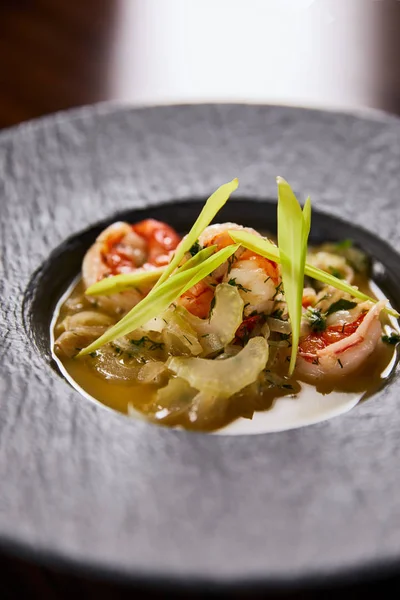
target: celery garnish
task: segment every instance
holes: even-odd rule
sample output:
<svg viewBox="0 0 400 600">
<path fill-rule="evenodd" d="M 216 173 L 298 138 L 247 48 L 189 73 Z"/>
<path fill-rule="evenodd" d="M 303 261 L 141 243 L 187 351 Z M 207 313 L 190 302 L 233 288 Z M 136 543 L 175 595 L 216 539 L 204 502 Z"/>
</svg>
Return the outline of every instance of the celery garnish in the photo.
<svg viewBox="0 0 400 600">
<path fill-rule="evenodd" d="M 125 291 L 129 289 L 149 284 L 159 279 L 166 267 L 162 267 L 146 271 L 119 274 L 114 276 L 106 277 L 87 288 L 84 295 L 98 296 L 96 295 L 110 295 Z"/>
<path fill-rule="evenodd" d="M 222 185 L 209 197 L 196 221 L 189 232 L 178 246 L 174 255 L 171 261 L 153 289 L 155 289 L 164 282 L 180 263 L 185 253 L 188 252 L 204 230 L 227 201 L 232 193 L 237 189 L 239 183 L 237 177 L 230 182 Z"/>
<path fill-rule="evenodd" d="M 157 316 L 166 310 L 172 302 L 182 295 L 188 289 L 199 282 L 206 276 L 216 269 L 223 263 L 238 249 L 238 245 L 230 245 L 209 257 L 202 263 L 189 269 L 176 273 L 163 283 L 157 289 L 153 288 L 152 293 L 147 296 L 141 301 L 124 317 L 115 325 L 108 330 L 94 342 L 79 352 L 78 357 L 86 355 L 96 350 L 105 344 L 125 335 L 138 328 L 151 319 Z"/>
<path fill-rule="evenodd" d="M 304 271 L 311 216 L 310 200 L 308 198 L 304 209 L 304 213 L 289 184 L 283 178 L 277 177 L 278 189 L 278 239 L 281 267 L 281 272 L 285 298 L 291 323 L 292 337 L 291 356 L 289 370 L 289 375 L 293 373 L 296 362 L 300 333 L 302 310 L 302 299 L 304 284 Z"/>
<path fill-rule="evenodd" d="M 265 239 L 244 231 L 230 230 L 229 234 L 232 240 L 253 251 L 258 254 L 280 264 L 280 256 L 279 249 L 269 241 Z M 353 297 L 365 301 L 370 301 L 374 303 L 379 301 L 365 294 L 353 286 L 345 282 L 324 271 L 306 263 L 304 273 L 311 277 L 347 293 Z M 385 307 L 384 311 L 393 316 L 399 318 L 400 314 L 391 307 Z"/>
<path fill-rule="evenodd" d="M 160 278 L 166 267 L 161 267 L 150 270 L 116 275 L 111 277 L 107 277 L 89 287 L 84 294 L 93 296 L 102 295 L 110 295 L 125 291 L 129 289 L 145 285 L 150 284 Z M 200 251 L 186 262 L 179 268 L 179 272 L 182 272 L 200 264 L 213 254 L 218 246 L 210 246 Z"/>
<path fill-rule="evenodd" d="M 193 277 L 185 286 L 182 291 L 182 295 L 184 293 L 203 279 L 213 271 L 224 262 L 220 260 L 220 256 L 224 256 L 223 250 L 227 250 L 225 260 L 226 260 L 236 252 L 241 244 L 233 244 L 235 245 L 230 245 L 216 253 L 215 255 L 206 261 L 203 262 L 198 268 L 198 270 Z M 218 260 L 215 260 L 215 266 L 213 266 L 213 259 L 218 257 Z M 212 266 L 210 271 L 210 265 Z"/>
</svg>

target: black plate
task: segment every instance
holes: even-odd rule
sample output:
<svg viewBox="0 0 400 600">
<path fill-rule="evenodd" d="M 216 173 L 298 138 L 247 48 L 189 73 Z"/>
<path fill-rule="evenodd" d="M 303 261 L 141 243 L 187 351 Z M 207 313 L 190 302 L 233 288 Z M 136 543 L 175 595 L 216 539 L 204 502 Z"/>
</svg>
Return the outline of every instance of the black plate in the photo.
<svg viewBox="0 0 400 600">
<path fill-rule="evenodd" d="M 134 110 L 99 106 L 31 123 L 0 135 L 1 250 L 0 461 L 0 541 L 4 548 L 89 571 L 160 584 L 258 585 L 275 588 L 368 575 L 400 567 L 399 465 L 400 461 L 400 406 L 398 372 L 378 395 L 349 413 L 325 423 L 283 433 L 252 436 L 222 437 L 174 431 L 127 419 L 81 397 L 53 370 L 48 351 L 48 322 L 57 294 L 76 271 L 83 252 L 96 233 L 95 223 L 138 208 L 187 228 L 194 212 L 193 199 L 203 199 L 220 184 L 238 175 L 242 201 L 232 202 L 225 215 L 253 224 L 264 216 L 262 201 L 276 197 L 275 175 L 283 175 L 304 198 L 309 193 L 316 208 L 345 222 L 322 216 L 316 218 L 317 230 L 336 240 L 351 233 L 366 249 L 375 252 L 382 264 L 378 269 L 394 301 L 400 300 L 398 284 L 399 217 L 400 163 L 400 120 L 379 115 L 364 117 L 280 107 L 203 105 Z M 187 199 L 189 205 L 162 206 Z M 272 212 L 265 204 L 265 219 Z"/>
</svg>

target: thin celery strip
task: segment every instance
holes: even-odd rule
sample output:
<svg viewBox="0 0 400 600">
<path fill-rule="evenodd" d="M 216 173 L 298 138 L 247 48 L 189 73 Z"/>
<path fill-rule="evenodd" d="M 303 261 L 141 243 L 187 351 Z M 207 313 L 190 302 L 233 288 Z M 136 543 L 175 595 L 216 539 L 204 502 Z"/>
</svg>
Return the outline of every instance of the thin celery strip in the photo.
<svg viewBox="0 0 400 600">
<path fill-rule="evenodd" d="M 137 287 L 150 284 L 158 280 L 166 268 L 164 266 L 159 268 L 150 270 L 131 273 L 125 273 L 107 277 L 88 287 L 85 292 L 86 295 L 94 296 L 103 295 L 110 295 L 118 293 Z"/>
<path fill-rule="evenodd" d="M 237 189 L 239 183 L 237 177 L 230 182 L 222 185 L 208 198 L 200 214 L 189 232 L 178 246 L 171 261 L 153 289 L 155 289 L 167 280 L 170 275 L 178 266 L 186 252 L 188 252 L 204 230 L 227 201 L 232 193 Z"/>
<path fill-rule="evenodd" d="M 182 291 L 182 295 L 184 293 L 203 279 L 213 271 L 225 261 L 221 262 L 220 257 L 224 255 L 222 254 L 224 249 L 222 249 L 209 259 L 205 261 L 199 266 L 198 270 L 189 282 L 185 286 Z M 226 261 L 233 254 L 237 251 L 240 245 L 238 244 L 226 246 Z M 213 266 L 213 258 L 218 256 L 218 260 L 215 260 L 215 265 L 210 271 L 210 265 Z"/>
<path fill-rule="evenodd" d="M 119 274 L 111 277 L 107 277 L 89 287 L 84 294 L 93 296 L 102 295 L 110 295 L 125 291 L 129 289 L 149 284 L 159 279 L 167 267 L 162 267 L 151 270 L 129 273 Z M 213 254 L 217 247 L 215 246 L 210 246 L 200 251 L 186 262 L 179 268 L 179 273 L 196 266 Z"/>
<path fill-rule="evenodd" d="M 310 199 L 307 200 L 303 213 L 301 207 L 290 186 L 283 178 L 277 177 L 278 189 L 278 239 L 283 287 L 292 329 L 292 341 L 289 374 L 293 373 L 295 367 L 299 342 L 302 311 L 302 299 L 304 284 L 304 272 L 308 237 L 310 229 L 311 217 Z"/>
<path fill-rule="evenodd" d="M 86 355 L 96 350 L 105 344 L 121 337 L 140 327 L 145 323 L 165 311 L 169 305 L 191 287 L 196 284 L 226 261 L 238 248 L 238 245 L 230 245 L 209 257 L 202 263 L 189 269 L 177 273 L 172 276 L 166 281 L 140 302 L 124 317 L 115 325 L 108 330 L 90 345 L 79 352 L 78 357 Z"/>
<path fill-rule="evenodd" d="M 269 241 L 265 239 L 244 231 L 230 230 L 229 234 L 232 240 L 253 251 L 258 254 L 280 264 L 280 256 L 279 249 Z M 306 262 L 305 267 L 305 274 L 315 279 L 332 286 L 351 295 L 353 297 L 365 301 L 370 301 L 375 303 L 379 301 L 365 294 L 356 288 L 347 283 L 343 280 L 339 279 L 328 273 L 311 265 Z M 399 319 L 400 314 L 391 307 L 385 307 L 385 312 Z"/>
</svg>

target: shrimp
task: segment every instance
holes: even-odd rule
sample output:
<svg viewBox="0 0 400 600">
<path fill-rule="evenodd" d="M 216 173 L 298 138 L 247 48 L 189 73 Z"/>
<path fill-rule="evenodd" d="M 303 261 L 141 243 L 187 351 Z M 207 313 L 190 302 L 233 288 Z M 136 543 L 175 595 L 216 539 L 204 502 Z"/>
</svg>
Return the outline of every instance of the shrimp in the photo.
<svg viewBox="0 0 400 600">
<path fill-rule="evenodd" d="M 180 241 L 180 236 L 167 224 L 152 219 L 148 219 L 133 225 L 123 222 L 116 222 L 105 229 L 99 236 L 85 255 L 82 266 L 82 276 L 85 289 L 106 277 L 124 273 L 129 273 L 139 269 L 150 269 L 164 265 L 168 263 L 172 253 Z M 134 306 L 148 293 L 149 288 L 138 290 L 134 289 L 119 293 L 109 297 L 99 296 L 93 301 L 107 311 L 116 312 L 124 312 L 129 310 Z"/>
<path fill-rule="evenodd" d="M 300 339 L 296 371 L 299 376 L 307 380 L 340 379 L 358 369 L 372 353 L 380 342 L 382 332 L 382 328 L 379 317 L 381 312 L 385 306 L 386 301 L 382 300 L 375 304 L 367 311 L 361 312 L 354 321 L 338 325 L 329 326 L 322 332 L 314 332 Z"/>
<path fill-rule="evenodd" d="M 166 265 L 170 262 L 172 254 L 182 239 L 173 228 L 162 222 L 152 219 L 148 219 L 131 226 L 132 230 L 144 240 L 146 241 L 147 247 L 147 263 L 158 267 Z"/>
<path fill-rule="evenodd" d="M 320 251 L 315 253 L 311 253 L 307 258 L 307 261 L 312 265 L 346 281 L 351 284 L 354 279 L 354 271 L 343 256 L 324 251 Z"/>
<path fill-rule="evenodd" d="M 280 291 L 281 283 L 280 273 L 277 264 L 244 248 L 240 247 L 233 256 L 210 275 L 197 284 L 182 296 L 179 301 L 189 312 L 201 318 L 205 318 L 209 315 L 214 296 L 215 286 L 219 283 L 228 283 L 236 286 L 245 303 L 244 314 L 245 318 L 254 312 L 262 312 L 271 313 Z M 228 230 L 244 230 L 259 236 L 258 232 L 250 228 L 245 228 L 234 223 L 226 223 L 212 225 L 206 228 L 199 238 L 199 244 L 205 247 L 216 244 L 218 251 L 234 242 L 228 234 Z"/>
</svg>

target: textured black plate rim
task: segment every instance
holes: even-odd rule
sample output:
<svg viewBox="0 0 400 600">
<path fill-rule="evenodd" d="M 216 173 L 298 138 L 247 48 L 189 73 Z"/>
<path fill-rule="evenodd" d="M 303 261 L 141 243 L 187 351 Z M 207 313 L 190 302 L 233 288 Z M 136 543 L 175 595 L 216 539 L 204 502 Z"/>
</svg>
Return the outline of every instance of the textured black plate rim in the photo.
<svg viewBox="0 0 400 600">
<path fill-rule="evenodd" d="M 43 549 L 36 551 L 14 541 L 0 538 L 0 547 L 18 557 L 34 560 L 45 566 L 53 567 L 83 575 L 92 575 L 99 579 L 128 583 L 150 589 L 177 590 L 235 591 L 246 590 L 290 591 L 298 588 L 310 590 L 326 586 L 339 587 L 361 581 L 365 582 L 390 576 L 399 571 L 400 562 L 375 561 L 370 564 L 346 568 L 334 573 L 311 573 L 305 576 L 296 576 L 292 579 L 284 578 L 252 578 L 248 580 L 241 578 L 231 578 L 227 581 L 204 578 L 189 577 L 175 578 L 162 573 L 150 578 L 146 574 L 130 573 L 113 568 L 106 564 L 77 561 L 61 554 L 57 555 Z M 95 222 L 89 227 L 75 234 L 66 240 L 67 243 L 86 235 L 93 230 L 102 230 L 112 222 L 129 218 L 123 213 L 152 209 L 176 207 L 204 202 L 203 198 L 193 198 L 189 201 L 182 199 L 155 204 L 148 203 L 144 209 L 133 209 L 116 214 Z M 259 204 L 269 204 L 270 208 L 275 208 L 275 203 L 269 199 L 257 198 L 250 199 L 238 196 L 231 199 L 230 204 L 235 203 L 241 204 L 248 201 Z M 325 227 L 331 216 L 321 208 L 313 212 Z M 334 216 L 335 221 L 347 231 L 345 238 L 349 237 L 352 226 L 339 217 Z M 371 236 L 370 231 L 357 225 L 357 233 L 365 242 Z M 384 240 L 376 238 L 381 248 L 392 252 L 390 245 Z M 112 412 L 112 409 L 93 399 L 99 409 Z M 58 255 L 59 249 L 55 248 L 46 262 L 51 262 L 53 255 Z M 31 276 L 33 281 L 41 274 L 43 266 Z M 251 438 L 255 435 L 266 435 L 263 433 L 256 434 L 238 434 L 242 437 Z M 29 313 L 31 298 L 27 306 L 23 306 L 23 313 Z M 209 435 L 201 432 L 190 432 L 195 436 Z M 58 373 L 62 377 L 57 364 L 53 364 Z M 26 324 L 27 334 L 30 334 L 30 325 Z M 280 434 L 273 431 L 272 435 Z M 26 314 L 23 320 L 27 321 Z"/>
<path fill-rule="evenodd" d="M 155 585 L 160 586 L 169 585 L 174 586 L 178 584 L 194 586 L 201 585 L 207 585 L 228 587 L 235 586 L 257 587 L 261 586 L 265 589 L 285 589 L 304 584 L 317 585 L 327 582 L 332 583 L 351 582 L 359 577 L 370 578 L 389 575 L 399 568 L 399 560 L 390 561 L 386 559 L 382 562 L 374 560 L 371 564 L 342 569 L 335 573 L 315 573 L 305 577 L 295 575 L 293 579 L 257 579 L 253 577 L 248 581 L 241 578 L 236 581 L 229 577 L 229 582 L 221 582 L 206 578 L 195 580 L 191 577 L 182 579 L 175 577 L 171 579 L 163 575 L 157 575 Z M 44 563 L 78 571 L 125 581 L 138 582 L 153 585 L 149 575 L 131 574 L 110 568 L 110 566 L 106 564 L 77 561 L 45 549 L 35 550 L 27 545 L 3 536 L 0 540 L 0 546 L 10 553 L 30 559 L 38 560 Z M 19 126 L 28 128 L 45 122 L 50 123 L 54 120 L 68 120 L 83 116 L 87 110 L 91 115 L 94 110 L 90 107 L 61 113 L 53 117 L 49 117 Z M 116 108 L 114 103 L 99 106 L 98 114 L 104 114 Z M 383 115 L 378 115 L 380 121 L 394 122 L 398 123 L 397 118 Z M 12 135 L 15 128 L 0 133 L 0 140 L 3 136 Z M 362 111 L 355 116 L 371 118 L 371 114 Z M 314 109 L 309 110 L 313 112 L 319 112 Z M 328 111 L 319 111 L 323 114 Z"/>
<path fill-rule="evenodd" d="M 310 105 L 302 105 L 287 103 L 262 103 L 255 101 L 219 101 L 211 102 L 207 100 L 190 102 L 146 103 L 131 103 L 115 100 L 106 100 L 92 104 L 88 104 L 68 109 L 62 109 L 47 115 L 40 116 L 0 130 L 0 138 L 14 135 L 16 131 L 39 128 L 55 122 L 60 123 L 83 117 L 87 114 L 92 116 L 93 112 L 99 115 L 104 115 L 118 111 L 141 110 L 173 107 L 178 109 L 199 106 L 238 106 L 257 107 L 298 109 L 305 112 L 324 114 L 328 113 L 382 122 L 399 124 L 400 119 L 397 115 L 386 112 L 380 109 L 368 107 L 347 107 L 349 108 L 316 106 Z"/>
</svg>

